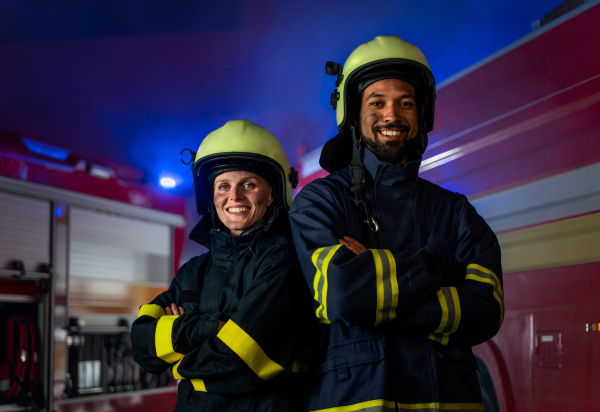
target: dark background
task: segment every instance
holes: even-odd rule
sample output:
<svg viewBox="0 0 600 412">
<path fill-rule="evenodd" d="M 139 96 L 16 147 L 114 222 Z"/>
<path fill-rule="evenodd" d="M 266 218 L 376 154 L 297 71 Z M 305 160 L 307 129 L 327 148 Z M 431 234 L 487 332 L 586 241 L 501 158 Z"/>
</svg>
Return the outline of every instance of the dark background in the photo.
<svg viewBox="0 0 600 412">
<path fill-rule="evenodd" d="M 336 132 L 335 115 L 328 102 L 335 78 L 325 75 L 324 66 L 327 59 L 343 63 L 352 49 L 380 34 L 393 34 L 418 45 L 427 56 L 438 84 L 531 32 L 533 23 L 564 2 L 560 0 L 449 1 L 445 0 L 335 0 L 303 1 L 289 0 L 167 1 L 145 0 L 74 0 L 50 2 L 27 0 L 1 0 L 0 5 L 0 129 L 131 164 L 144 171 L 146 180 L 155 184 L 163 173 L 171 173 L 182 184 L 175 192 L 191 195 L 189 168 L 180 163 L 180 151 L 185 148 L 196 149 L 205 135 L 232 119 L 247 118 L 269 129 L 281 140 L 293 166 L 304 153 L 318 148 Z"/>
</svg>

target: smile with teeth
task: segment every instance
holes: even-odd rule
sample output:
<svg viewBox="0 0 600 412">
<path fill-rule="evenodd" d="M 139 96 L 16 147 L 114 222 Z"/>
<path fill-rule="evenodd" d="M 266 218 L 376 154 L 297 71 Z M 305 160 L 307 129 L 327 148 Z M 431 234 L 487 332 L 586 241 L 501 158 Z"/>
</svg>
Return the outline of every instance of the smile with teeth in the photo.
<svg viewBox="0 0 600 412">
<path fill-rule="evenodd" d="M 403 131 L 401 130 L 396 130 L 382 129 L 378 131 L 385 136 L 391 136 L 389 137 L 396 136 L 397 136 L 403 133 Z"/>
<path fill-rule="evenodd" d="M 233 208 L 229 208 L 228 211 L 230 213 L 240 213 L 245 212 L 251 209 L 248 207 L 231 207 Z"/>
</svg>

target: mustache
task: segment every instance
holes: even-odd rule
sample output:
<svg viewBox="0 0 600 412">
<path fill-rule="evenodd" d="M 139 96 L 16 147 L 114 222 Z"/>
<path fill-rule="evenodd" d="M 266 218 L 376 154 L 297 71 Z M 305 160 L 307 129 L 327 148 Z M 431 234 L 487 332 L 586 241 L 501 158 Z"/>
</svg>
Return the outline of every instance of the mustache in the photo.
<svg viewBox="0 0 600 412">
<path fill-rule="evenodd" d="M 392 122 L 394 123 L 389 123 L 384 125 L 374 126 L 372 131 L 376 132 L 382 130 L 388 130 L 395 129 L 399 130 L 403 132 L 407 132 L 410 130 L 410 126 L 402 123 L 400 122 Z"/>
</svg>

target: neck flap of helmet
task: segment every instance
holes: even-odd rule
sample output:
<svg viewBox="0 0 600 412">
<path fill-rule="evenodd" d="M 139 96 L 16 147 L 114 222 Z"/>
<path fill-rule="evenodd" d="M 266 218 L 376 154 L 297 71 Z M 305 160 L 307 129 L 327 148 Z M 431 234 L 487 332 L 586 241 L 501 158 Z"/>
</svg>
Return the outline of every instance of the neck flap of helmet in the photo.
<svg viewBox="0 0 600 412">
<path fill-rule="evenodd" d="M 358 125 L 356 121 L 350 121 L 350 129 L 352 137 L 352 160 L 349 166 L 351 175 L 351 189 L 352 195 L 351 199 L 356 206 L 363 212 L 366 218 L 364 222 L 368 224 L 371 231 L 374 232 L 378 232 L 379 226 L 365 197 L 365 172 L 360 157 L 360 139 L 358 133 Z"/>
</svg>

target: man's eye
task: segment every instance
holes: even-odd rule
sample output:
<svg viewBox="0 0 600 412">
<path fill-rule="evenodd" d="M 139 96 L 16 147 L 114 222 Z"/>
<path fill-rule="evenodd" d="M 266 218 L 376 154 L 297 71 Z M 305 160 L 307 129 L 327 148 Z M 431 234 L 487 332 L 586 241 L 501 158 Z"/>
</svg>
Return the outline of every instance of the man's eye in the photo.
<svg viewBox="0 0 600 412">
<path fill-rule="evenodd" d="M 402 107 L 409 108 L 414 106 L 414 102 L 410 101 L 402 101 L 400 104 Z"/>
</svg>

